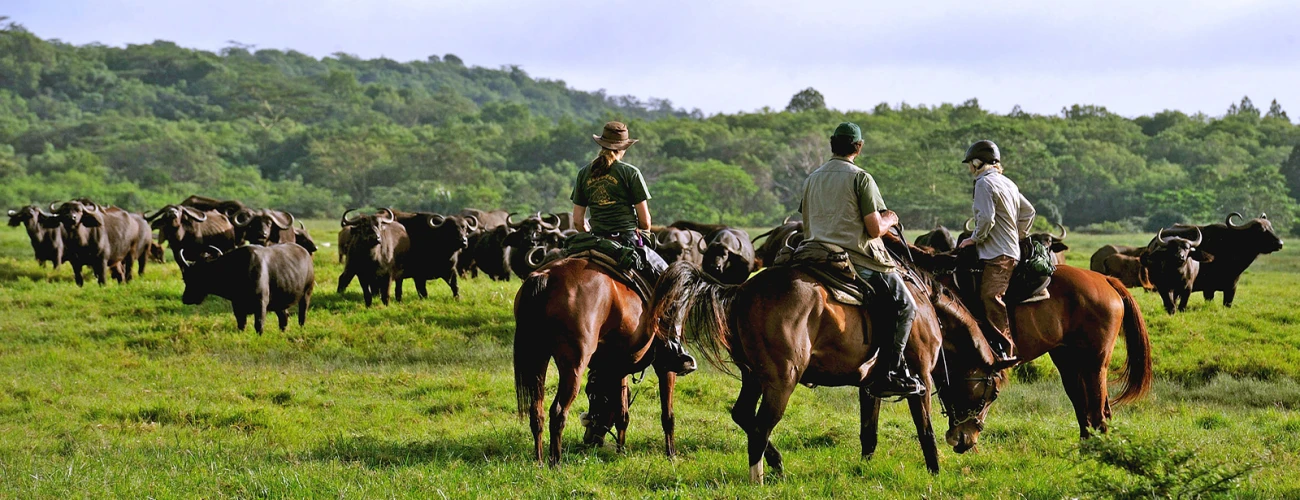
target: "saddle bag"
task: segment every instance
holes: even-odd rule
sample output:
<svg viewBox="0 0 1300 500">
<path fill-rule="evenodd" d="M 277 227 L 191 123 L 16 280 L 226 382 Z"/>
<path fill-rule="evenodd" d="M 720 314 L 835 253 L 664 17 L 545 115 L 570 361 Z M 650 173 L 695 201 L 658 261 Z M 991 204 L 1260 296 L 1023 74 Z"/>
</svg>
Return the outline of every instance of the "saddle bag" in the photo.
<svg viewBox="0 0 1300 500">
<path fill-rule="evenodd" d="M 572 255 L 588 251 L 594 251 L 604 255 L 616 262 L 621 269 L 630 270 L 640 270 L 643 264 L 642 260 L 634 247 L 625 246 L 617 241 L 600 237 L 588 232 L 573 234 L 564 241 L 563 252 L 566 257 Z"/>
</svg>

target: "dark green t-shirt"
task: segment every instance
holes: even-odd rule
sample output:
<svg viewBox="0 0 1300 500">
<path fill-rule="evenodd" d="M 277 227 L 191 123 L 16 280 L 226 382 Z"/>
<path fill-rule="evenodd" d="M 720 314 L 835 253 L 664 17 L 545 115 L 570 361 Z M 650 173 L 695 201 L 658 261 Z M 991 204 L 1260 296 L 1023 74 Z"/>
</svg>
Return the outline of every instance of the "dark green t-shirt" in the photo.
<svg viewBox="0 0 1300 500">
<path fill-rule="evenodd" d="M 639 168 L 617 160 L 605 175 L 598 177 L 591 177 L 591 165 L 584 167 L 579 171 L 571 198 L 574 204 L 588 209 L 591 232 L 618 232 L 637 230 L 638 219 L 635 212 L 634 205 L 651 198 Z"/>
</svg>

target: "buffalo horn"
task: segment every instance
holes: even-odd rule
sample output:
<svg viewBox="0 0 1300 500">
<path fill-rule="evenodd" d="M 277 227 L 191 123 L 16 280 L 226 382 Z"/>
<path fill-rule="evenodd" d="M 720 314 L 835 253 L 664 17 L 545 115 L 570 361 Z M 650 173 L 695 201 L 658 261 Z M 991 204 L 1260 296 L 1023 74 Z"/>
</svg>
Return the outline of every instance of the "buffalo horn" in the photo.
<svg viewBox="0 0 1300 500">
<path fill-rule="evenodd" d="M 696 246 L 699 252 L 703 253 L 707 251 L 707 243 L 701 234 L 697 236 L 693 234 L 691 237 L 696 240 Z"/>
<path fill-rule="evenodd" d="M 178 252 L 178 256 L 179 262 L 183 268 L 189 268 L 193 263 L 185 258 L 184 253 L 185 249 L 183 248 Z"/>
<path fill-rule="evenodd" d="M 1195 229 L 1197 236 L 1195 240 L 1190 244 L 1194 248 L 1199 247 L 1202 241 L 1203 236 L 1201 232 L 1199 227 Z"/>
<path fill-rule="evenodd" d="M 1060 229 L 1061 233 L 1059 237 L 1058 236 L 1058 240 L 1064 240 L 1066 237 L 1068 233 L 1066 227 L 1059 223 L 1054 224 Z"/>
<path fill-rule="evenodd" d="M 1268 218 L 1266 214 L 1266 213 L 1261 212 L 1260 219 L 1266 219 Z"/>
<path fill-rule="evenodd" d="M 1232 228 L 1237 228 L 1238 226 L 1233 223 L 1233 217 L 1242 218 L 1241 214 L 1235 212 L 1231 212 L 1227 217 L 1225 221 L 1225 225 Z"/>
<path fill-rule="evenodd" d="M 965 221 L 964 226 L 963 226 L 966 231 L 973 231 L 974 227 L 973 228 L 974 217 L 970 217 Z"/>
<path fill-rule="evenodd" d="M 536 246 L 530 249 L 526 255 L 526 259 L 530 267 L 536 267 L 540 266 L 545 256 L 546 248 L 541 246 Z"/>
<path fill-rule="evenodd" d="M 214 246 L 208 244 L 207 248 L 214 252 L 215 252 L 217 257 L 220 257 L 225 254 L 218 248 Z"/>
<path fill-rule="evenodd" d="M 9 209 L 7 212 L 8 216 L 11 217 L 15 216 L 18 212 L 12 209 Z"/>
<path fill-rule="evenodd" d="M 253 217 L 252 212 L 247 210 L 242 210 L 235 214 L 232 222 L 235 226 L 242 227 L 246 226 L 252 221 Z"/>
<path fill-rule="evenodd" d="M 387 220 L 380 219 L 382 223 L 391 223 L 395 221 L 395 215 L 392 209 L 386 207 L 381 209 L 387 213 Z"/>
<path fill-rule="evenodd" d="M 185 212 L 185 214 L 189 216 L 197 222 L 206 222 L 208 217 L 206 213 L 191 207 L 181 207 L 181 210 Z"/>
<path fill-rule="evenodd" d="M 670 236 L 671 230 L 665 229 L 658 234 L 655 239 L 658 246 L 663 246 L 672 241 L 670 240 L 665 241 L 664 236 Z"/>
<path fill-rule="evenodd" d="M 541 218 L 543 227 L 547 229 L 556 229 L 559 224 L 560 224 L 561 220 L 559 216 L 553 213 L 548 213 L 546 216 Z M 554 220 L 554 222 L 546 222 L 549 220 Z"/>
<path fill-rule="evenodd" d="M 472 232 L 477 231 L 479 227 L 479 221 L 477 217 L 471 214 L 467 214 L 462 217 L 465 222 L 468 229 Z"/>
<path fill-rule="evenodd" d="M 430 228 L 436 229 L 440 227 L 444 224 L 446 219 L 444 216 L 437 214 L 432 214 L 427 217 L 427 222 Z"/>
<path fill-rule="evenodd" d="M 506 222 L 508 227 L 512 229 L 518 229 L 522 224 L 522 222 L 516 223 L 512 221 L 512 217 L 517 213 L 512 212 L 507 215 Z"/>
<path fill-rule="evenodd" d="M 346 227 L 352 225 L 356 223 L 356 219 L 350 220 L 347 217 L 348 213 L 357 209 L 353 208 L 349 208 L 343 213 L 341 217 L 341 227 Z"/>
<path fill-rule="evenodd" d="M 785 238 L 783 242 L 783 247 L 792 247 L 791 242 L 794 237 L 798 235 L 798 231 L 791 231 Z"/>
<path fill-rule="evenodd" d="M 146 220 L 151 222 L 159 217 L 163 212 L 168 210 L 168 209 L 173 207 L 173 205 L 168 205 L 160 209 L 151 215 L 145 216 Z"/>
<path fill-rule="evenodd" d="M 782 227 L 783 226 L 789 223 L 791 216 L 786 216 L 788 217 L 785 217 L 782 223 Z"/>
<path fill-rule="evenodd" d="M 58 209 L 54 206 L 59 203 L 59 201 L 50 202 L 49 209 L 52 212 L 56 212 Z"/>
<path fill-rule="evenodd" d="M 266 210 L 265 213 L 270 216 L 273 223 L 279 230 L 291 230 L 296 219 L 291 213 L 271 210 Z M 289 220 L 287 224 L 281 224 L 279 217 L 277 217 L 278 212 L 289 215 Z"/>
</svg>

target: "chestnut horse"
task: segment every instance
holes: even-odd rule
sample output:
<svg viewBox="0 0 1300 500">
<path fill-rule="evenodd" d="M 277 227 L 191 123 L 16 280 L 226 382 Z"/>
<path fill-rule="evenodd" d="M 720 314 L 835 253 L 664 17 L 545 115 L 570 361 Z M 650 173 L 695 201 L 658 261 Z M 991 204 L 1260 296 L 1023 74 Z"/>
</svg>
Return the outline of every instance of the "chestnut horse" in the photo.
<svg viewBox="0 0 1300 500">
<path fill-rule="evenodd" d="M 652 361 L 654 337 L 640 328 L 646 307 L 638 293 L 585 258 L 565 258 L 531 274 L 525 279 L 515 299 L 514 371 L 518 413 L 529 417 L 535 444 L 535 459 L 543 461 L 543 394 L 548 364 L 553 357 L 560 377 L 556 396 L 550 408 L 550 434 L 549 465 L 558 465 L 561 458 L 562 436 L 568 412 L 577 397 L 582 373 L 590 368 L 593 375 L 587 386 L 592 412 L 582 420 L 588 427 L 584 444 L 601 444 L 608 428 L 617 427 L 617 447 L 623 449 L 628 424 L 626 375 L 645 369 Z M 656 363 L 662 407 L 661 422 L 664 428 L 666 451 L 670 457 L 674 454 L 672 395 L 676 374 L 665 370 Z"/>
<path fill-rule="evenodd" d="M 862 455 L 869 458 L 874 453 L 880 400 L 867 393 L 864 383 L 875 361 L 874 349 L 863 340 L 871 336 L 872 320 L 857 306 L 844 305 L 831 299 L 821 282 L 792 267 L 767 268 L 741 285 L 722 285 L 688 262 L 673 263 L 657 285 L 651 316 L 659 319 L 647 326 L 661 336 L 685 327 L 711 363 L 723 370 L 722 351 L 726 351 L 739 371 L 742 386 L 730 416 L 747 433 L 750 479 L 762 484 L 764 458 L 775 474 L 782 474 L 783 458 L 770 439 L 797 384 L 859 387 Z M 968 372 L 956 373 L 964 377 L 993 377 L 992 355 L 973 318 L 956 297 L 929 281 L 910 274 L 909 285 L 917 303 L 917 314 L 905 359 L 931 391 L 936 386 L 931 375 L 938 368 L 944 333 L 966 340 L 954 340 L 954 345 L 966 346 Z M 907 398 L 927 467 L 933 473 L 939 472 L 938 454 L 930 417 L 929 394 Z"/>
<path fill-rule="evenodd" d="M 1151 347 L 1146 326 L 1139 307 L 1125 286 L 1115 278 L 1075 267 L 1059 265 L 1048 287 L 1050 298 L 1036 302 L 1014 305 L 1009 308 L 1013 338 L 1022 364 L 1048 354 L 1060 372 L 1064 387 L 1074 407 L 1082 438 L 1087 438 L 1093 430 L 1105 433 L 1112 410 L 1107 378 L 1113 347 L 1123 330 L 1128 358 L 1120 374 L 1121 393 L 1113 402 L 1120 404 L 1140 399 L 1149 392 L 1152 381 Z M 1006 381 L 1006 376 L 985 379 L 971 377 L 955 380 L 939 392 L 949 415 L 949 428 L 945 439 L 958 453 L 976 447 L 991 400 Z M 952 270 L 957 257 L 947 254 L 934 255 L 912 246 L 912 252 L 921 267 L 932 270 Z M 951 357 L 949 369 L 963 370 L 960 357 Z M 956 287 L 950 273 L 945 282 Z"/>
</svg>

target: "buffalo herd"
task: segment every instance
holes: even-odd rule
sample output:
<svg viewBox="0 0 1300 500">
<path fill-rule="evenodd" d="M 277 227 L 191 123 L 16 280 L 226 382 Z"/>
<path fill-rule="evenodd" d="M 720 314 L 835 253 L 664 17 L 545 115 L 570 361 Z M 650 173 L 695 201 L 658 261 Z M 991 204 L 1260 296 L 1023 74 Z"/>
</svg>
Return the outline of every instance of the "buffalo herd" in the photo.
<svg viewBox="0 0 1300 500">
<path fill-rule="evenodd" d="M 314 277 L 311 256 L 318 247 L 294 214 L 278 209 L 249 207 L 239 201 L 193 196 L 148 214 L 133 213 L 84 198 L 8 210 L 9 226 L 24 228 L 38 262 L 71 265 L 76 283 L 83 287 L 82 269 L 88 266 L 101 286 L 110 277 L 122 284 L 145 272 L 147 260 L 162 262 L 164 243 L 184 273 L 186 303 L 196 303 L 210 293 L 230 300 L 241 330 L 250 314 L 260 334 L 266 311 L 278 313 L 283 330 L 289 308 L 297 304 L 300 324 L 304 319 Z M 520 215 L 500 210 L 465 209 L 457 213 L 407 212 L 386 208 L 371 214 L 344 212 L 337 241 L 340 262 L 345 264 L 336 289 L 341 294 L 355 277 L 361 283 L 363 302 L 369 307 L 375 296 L 388 305 L 391 285 L 395 285 L 394 299 L 401 301 L 404 280 L 411 279 L 421 299 L 428 296 L 426 282 L 441 279 L 447 283 L 455 299 L 460 299 L 459 278 L 484 274 L 493 280 L 521 279 L 561 255 L 565 240 L 577 232 L 569 213 Z M 1222 223 L 1196 226 L 1179 224 L 1161 229 L 1145 247 L 1105 245 L 1091 256 L 1090 270 L 1117 278 L 1126 286 L 1158 292 L 1169 315 L 1185 309 L 1190 293 L 1200 290 L 1207 300 L 1222 291 L 1224 307 L 1232 307 L 1240 274 L 1260 255 L 1281 250 L 1283 243 L 1265 214 L 1247 221 L 1234 212 Z M 692 262 L 721 283 L 739 284 L 760 268 L 771 264 L 780 249 L 797 246 L 803 237 L 801 221 L 787 219 L 782 224 L 751 239 L 744 230 L 724 225 L 679 221 L 644 233 L 643 241 L 669 262 Z M 915 246 L 937 253 L 953 252 L 970 228 L 954 238 L 949 228 L 938 226 L 914 239 Z M 1060 226 L 1059 234 L 1034 233 L 1029 236 L 1050 249 L 1058 264 L 1064 261 L 1066 229 Z M 233 272 L 249 265 L 250 272 Z"/>
</svg>

